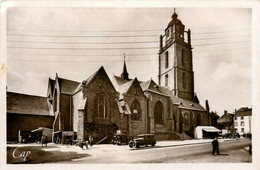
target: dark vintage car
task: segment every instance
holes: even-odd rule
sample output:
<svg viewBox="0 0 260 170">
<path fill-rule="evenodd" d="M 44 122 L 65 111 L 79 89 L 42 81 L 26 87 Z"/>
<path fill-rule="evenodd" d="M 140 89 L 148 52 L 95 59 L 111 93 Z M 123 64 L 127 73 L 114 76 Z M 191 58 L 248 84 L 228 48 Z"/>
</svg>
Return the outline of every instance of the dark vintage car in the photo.
<svg viewBox="0 0 260 170">
<path fill-rule="evenodd" d="M 129 147 L 131 148 L 135 146 L 137 148 L 138 148 L 143 145 L 148 146 L 148 145 L 155 146 L 156 142 L 156 141 L 153 134 L 141 134 L 137 136 L 138 137 L 134 139 L 129 142 Z"/>
<path fill-rule="evenodd" d="M 113 145 L 118 144 L 116 145 L 126 144 L 127 145 L 129 141 L 128 138 L 129 137 L 125 134 L 115 134 L 112 140 L 112 143 Z"/>
</svg>

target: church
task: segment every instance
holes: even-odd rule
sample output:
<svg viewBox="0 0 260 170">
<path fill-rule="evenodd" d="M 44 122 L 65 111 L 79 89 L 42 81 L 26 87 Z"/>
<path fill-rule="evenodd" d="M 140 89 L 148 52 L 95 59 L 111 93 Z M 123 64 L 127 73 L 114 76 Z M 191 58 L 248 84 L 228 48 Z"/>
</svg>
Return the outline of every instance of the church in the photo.
<svg viewBox="0 0 260 170">
<path fill-rule="evenodd" d="M 110 79 L 103 66 L 90 76 L 81 82 L 74 81 L 61 78 L 57 73 L 54 80 L 49 77 L 46 102 L 48 106 L 48 112 L 53 116 L 52 131 L 52 140 L 55 141 L 59 138 L 63 144 L 68 138 L 88 140 L 89 135 L 94 136 L 94 142 L 99 143 L 108 143 L 116 132 L 124 133 L 131 137 L 135 137 L 139 134 L 147 133 L 151 133 L 155 135 L 156 140 L 191 139 L 195 128 L 200 125 L 209 125 L 209 121 L 210 117 L 208 111 L 201 106 L 194 90 L 194 75 L 192 59 L 191 30 L 185 31 L 185 27 L 179 19 L 175 11 L 171 20 L 167 26 L 163 35 L 160 36 L 160 43 L 158 61 L 159 61 L 158 76 L 158 84 L 153 80 L 140 80 L 137 78 L 131 78 L 127 71 L 127 64 L 124 59 L 122 75 L 114 76 Z"/>
</svg>

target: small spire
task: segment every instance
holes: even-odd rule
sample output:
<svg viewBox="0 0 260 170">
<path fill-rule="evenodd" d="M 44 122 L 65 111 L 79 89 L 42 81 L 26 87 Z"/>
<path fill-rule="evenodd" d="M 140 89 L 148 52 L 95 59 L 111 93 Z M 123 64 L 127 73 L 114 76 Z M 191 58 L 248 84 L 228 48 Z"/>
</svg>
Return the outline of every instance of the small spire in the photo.
<svg viewBox="0 0 260 170">
<path fill-rule="evenodd" d="M 176 9 L 174 7 L 174 12 L 172 16 L 172 19 L 177 19 L 178 16 L 176 12 Z"/>
<path fill-rule="evenodd" d="M 121 75 L 121 78 L 128 80 L 129 79 L 128 75 L 129 75 L 127 71 L 125 59 L 125 52 L 124 54 L 124 62 L 123 71 Z"/>
</svg>

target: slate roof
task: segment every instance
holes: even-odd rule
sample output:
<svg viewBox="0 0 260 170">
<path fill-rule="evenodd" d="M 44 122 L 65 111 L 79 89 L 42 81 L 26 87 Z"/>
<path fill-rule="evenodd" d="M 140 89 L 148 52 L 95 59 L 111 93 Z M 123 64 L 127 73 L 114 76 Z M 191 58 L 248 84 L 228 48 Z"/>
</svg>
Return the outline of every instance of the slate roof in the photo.
<svg viewBox="0 0 260 170">
<path fill-rule="evenodd" d="M 49 110 L 47 102 L 47 97 L 36 96 L 25 94 L 18 93 L 12 92 L 7 92 L 7 113 L 25 114 L 34 115 L 46 115 L 50 116 Z"/>
<path fill-rule="evenodd" d="M 178 104 L 179 106 L 179 108 L 187 109 L 196 110 L 203 111 L 207 111 L 198 103 L 196 103 L 191 101 L 176 97 L 177 96 L 172 95 L 171 99 L 173 103 L 174 104 Z"/>
<path fill-rule="evenodd" d="M 89 85 L 93 78 L 95 77 L 99 70 L 94 73 L 89 77 L 85 80 L 80 83 L 79 84 L 75 90 L 74 93 L 76 93 L 82 89 L 83 82 L 85 86 L 86 84 L 86 86 Z"/>
<path fill-rule="evenodd" d="M 79 82 L 74 81 L 62 78 L 58 78 L 59 83 L 60 87 L 61 93 L 72 94 L 70 95 L 74 94 L 75 91 L 80 84 Z"/>
<path fill-rule="evenodd" d="M 143 91 L 147 91 L 148 90 L 158 93 L 165 95 L 168 95 L 163 89 L 162 87 L 158 85 L 152 80 L 148 80 L 148 81 L 141 83 L 141 87 Z"/>
<path fill-rule="evenodd" d="M 123 95 L 125 92 L 126 94 L 128 90 L 131 86 L 135 80 L 136 79 L 130 79 L 126 80 L 118 76 L 116 76 L 114 75 L 111 80 L 112 83 L 116 90 L 117 91 L 120 93 L 119 100 L 123 99 Z"/>
<path fill-rule="evenodd" d="M 131 80 L 127 82 L 126 83 L 121 85 L 122 86 L 118 86 L 118 89 L 117 89 L 120 94 L 126 93 L 131 86 L 133 84 L 134 80 Z"/>
<path fill-rule="evenodd" d="M 244 107 L 246 108 L 240 108 L 237 112 L 236 110 L 235 115 L 236 117 L 247 116 L 252 116 L 252 108 L 250 108 Z"/>
<path fill-rule="evenodd" d="M 173 93 L 166 87 L 158 85 L 152 80 L 148 80 L 150 81 L 143 82 L 141 85 L 141 86 L 144 92 L 148 90 L 165 95 L 170 97 L 173 104 L 175 104 L 179 105 L 179 108 L 195 110 L 203 111 L 207 111 L 198 103 L 197 103 L 187 100 L 183 99 L 173 95 Z"/>
</svg>

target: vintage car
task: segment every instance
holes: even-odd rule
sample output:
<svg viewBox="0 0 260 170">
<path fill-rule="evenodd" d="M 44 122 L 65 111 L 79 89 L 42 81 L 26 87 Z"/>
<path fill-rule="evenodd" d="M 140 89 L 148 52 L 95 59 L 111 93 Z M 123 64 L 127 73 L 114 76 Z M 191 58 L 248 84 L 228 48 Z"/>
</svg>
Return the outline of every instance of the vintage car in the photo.
<svg viewBox="0 0 260 170">
<path fill-rule="evenodd" d="M 116 145 L 126 144 L 127 146 L 129 139 L 128 141 L 128 136 L 125 134 L 115 134 L 112 140 L 112 143 L 113 145 L 118 144 Z"/>
<path fill-rule="evenodd" d="M 148 146 L 148 145 L 155 146 L 156 142 L 156 141 L 153 134 L 141 134 L 137 136 L 138 137 L 134 139 L 129 142 L 129 147 L 132 148 L 135 146 L 137 148 L 138 148 L 143 145 Z"/>
</svg>

